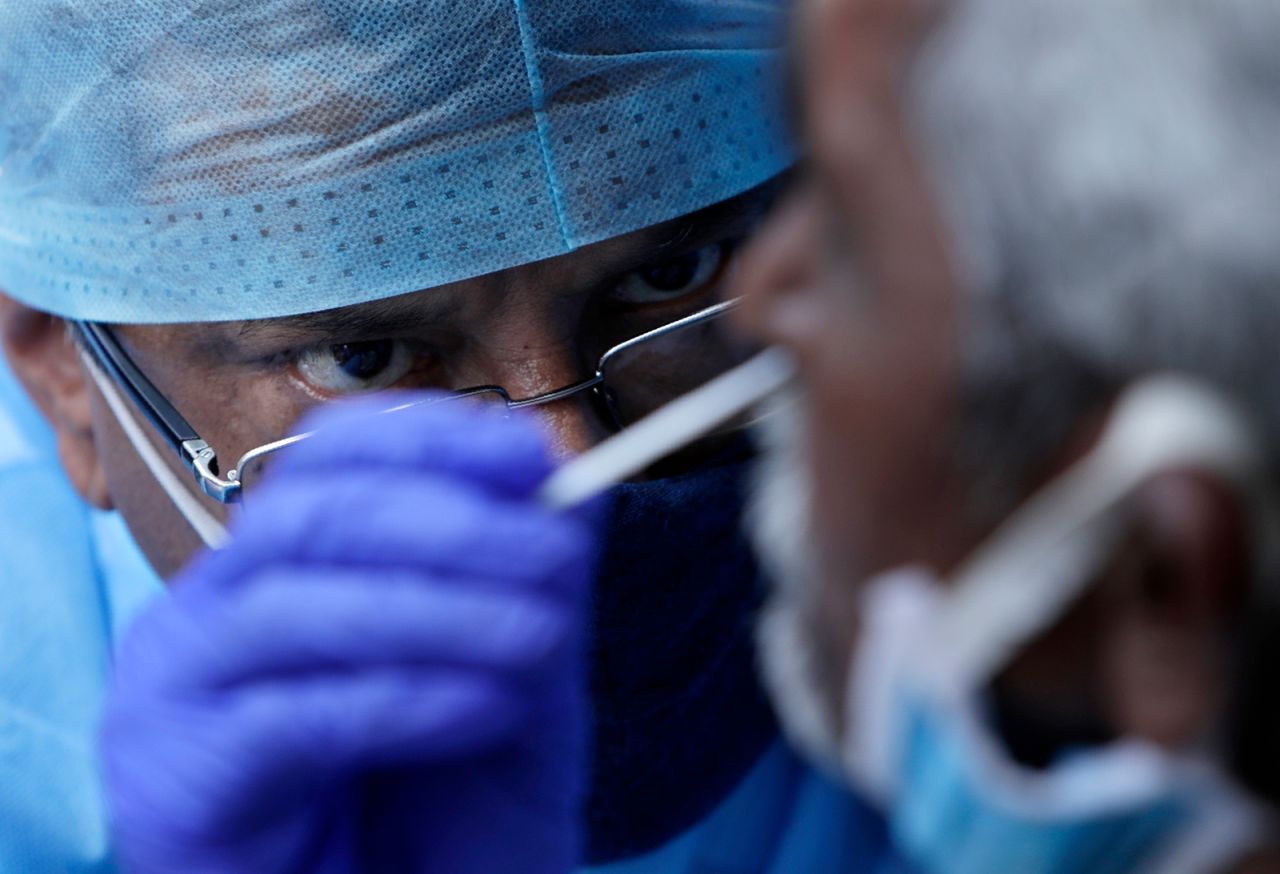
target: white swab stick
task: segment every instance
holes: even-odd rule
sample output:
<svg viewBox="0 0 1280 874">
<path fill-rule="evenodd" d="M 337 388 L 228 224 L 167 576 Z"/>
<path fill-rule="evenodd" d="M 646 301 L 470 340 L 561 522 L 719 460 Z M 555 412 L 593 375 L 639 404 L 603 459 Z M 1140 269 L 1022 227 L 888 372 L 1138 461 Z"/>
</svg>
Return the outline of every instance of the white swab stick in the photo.
<svg viewBox="0 0 1280 874">
<path fill-rule="evenodd" d="M 794 365 L 790 356 L 782 349 L 770 348 L 691 392 L 678 398 L 589 451 L 567 463 L 548 478 L 539 493 L 539 498 L 545 505 L 558 509 L 571 507 L 640 472 L 654 463 L 765 400 L 786 386 L 793 379 Z"/>
</svg>

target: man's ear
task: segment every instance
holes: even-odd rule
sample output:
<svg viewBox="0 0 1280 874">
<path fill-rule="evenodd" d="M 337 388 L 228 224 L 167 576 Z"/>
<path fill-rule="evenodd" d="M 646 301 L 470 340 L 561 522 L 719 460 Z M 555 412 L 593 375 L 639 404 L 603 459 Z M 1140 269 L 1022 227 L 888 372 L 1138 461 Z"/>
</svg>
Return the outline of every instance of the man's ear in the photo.
<svg viewBox="0 0 1280 874">
<path fill-rule="evenodd" d="M 0 293 L 0 342 L 13 372 L 55 431 L 60 460 L 72 484 L 86 501 L 102 509 L 111 509 L 111 503 L 104 473 L 93 432 L 90 388 L 66 320 L 29 307 Z"/>
<path fill-rule="evenodd" d="M 1103 583 L 1107 604 L 1102 653 L 1103 684 L 1108 721 L 1122 734 L 1142 737 L 1173 749 L 1194 742 L 1216 727 L 1230 691 L 1228 636 L 1246 601 L 1251 573 L 1249 519 L 1246 505 L 1237 493 L 1209 475 L 1189 470 L 1170 470 L 1149 479 L 1133 497 L 1135 529 Z"/>
</svg>

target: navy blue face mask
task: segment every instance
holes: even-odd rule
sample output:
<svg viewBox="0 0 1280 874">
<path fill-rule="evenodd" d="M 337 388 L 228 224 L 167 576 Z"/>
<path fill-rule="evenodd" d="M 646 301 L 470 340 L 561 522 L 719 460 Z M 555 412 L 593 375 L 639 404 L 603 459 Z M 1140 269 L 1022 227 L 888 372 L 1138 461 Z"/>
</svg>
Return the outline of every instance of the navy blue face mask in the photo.
<svg viewBox="0 0 1280 874">
<path fill-rule="evenodd" d="M 741 459 L 663 480 L 622 485 L 612 490 L 612 513 L 593 608 L 592 698 L 595 709 L 593 775 L 587 810 L 589 862 L 598 863 L 634 855 L 661 845 L 700 821 L 728 795 L 775 738 L 777 730 L 769 704 L 756 679 L 753 626 L 764 588 L 742 522 L 748 464 Z"/>
</svg>

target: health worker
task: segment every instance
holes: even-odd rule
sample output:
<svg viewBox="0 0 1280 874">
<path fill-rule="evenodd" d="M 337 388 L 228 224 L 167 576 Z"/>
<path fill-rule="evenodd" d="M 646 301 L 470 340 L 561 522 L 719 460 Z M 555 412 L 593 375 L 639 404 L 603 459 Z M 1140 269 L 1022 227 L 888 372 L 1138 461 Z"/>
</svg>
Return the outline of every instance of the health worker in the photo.
<svg viewBox="0 0 1280 874">
<path fill-rule="evenodd" d="M 112 869 L 187 871 L 351 870 L 548 871 L 587 865 L 613 872 L 857 870 L 876 820 L 848 795 L 803 767 L 782 742 L 755 676 L 750 632 L 761 580 L 738 522 L 749 450 L 734 433 L 700 444 L 576 513 L 551 513 L 530 497 L 550 468 L 747 355 L 724 319 L 738 244 L 757 222 L 790 158 L 776 80 L 785 3 L 754 0 L 383 2 L 33 1 L 0 5 L 0 332 L 11 373 L 0 380 L 0 640 L 0 868 L 27 871 Z M 116 676 L 104 719 L 101 774 L 93 741 L 105 687 Z"/>
<path fill-rule="evenodd" d="M 793 354 L 804 391 L 769 423 L 771 445 L 753 510 L 758 541 L 778 570 L 759 638 L 765 675 L 792 737 L 879 808 L 903 862 L 930 874 L 1247 874 L 1280 871 L 1275 660 L 1280 432 L 1280 381 L 1274 327 L 1280 323 L 1280 179 L 1273 156 L 1280 137 L 1280 8 L 1268 0 L 1173 4 L 1156 0 L 957 0 L 939 7 L 893 0 L 806 2 L 799 11 L 800 79 L 812 175 L 744 258 L 742 323 Z"/>
</svg>

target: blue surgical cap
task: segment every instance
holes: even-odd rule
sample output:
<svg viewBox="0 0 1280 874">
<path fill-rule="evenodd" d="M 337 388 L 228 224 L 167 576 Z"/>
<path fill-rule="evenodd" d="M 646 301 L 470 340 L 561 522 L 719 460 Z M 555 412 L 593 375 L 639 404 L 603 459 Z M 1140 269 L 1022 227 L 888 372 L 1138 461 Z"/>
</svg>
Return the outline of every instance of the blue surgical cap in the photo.
<svg viewBox="0 0 1280 874">
<path fill-rule="evenodd" d="M 784 0 L 15 0 L 0 4 L 0 289 L 44 310 L 68 317 L 133 323 L 265 318 L 308 312 L 393 296 L 536 261 L 693 212 L 747 190 L 783 170 L 790 160 L 778 86 Z"/>
</svg>

